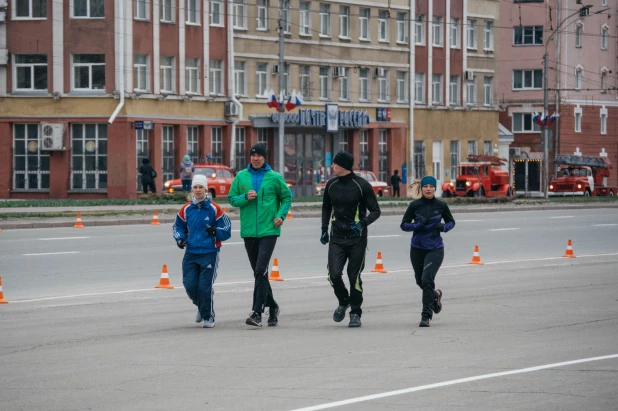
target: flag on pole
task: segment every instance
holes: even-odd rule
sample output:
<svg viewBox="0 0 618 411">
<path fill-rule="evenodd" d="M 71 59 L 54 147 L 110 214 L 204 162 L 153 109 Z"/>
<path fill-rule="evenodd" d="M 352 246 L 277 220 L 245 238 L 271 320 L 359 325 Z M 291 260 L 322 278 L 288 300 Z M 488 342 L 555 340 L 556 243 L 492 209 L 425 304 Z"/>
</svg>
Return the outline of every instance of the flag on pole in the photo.
<svg viewBox="0 0 618 411">
<path fill-rule="evenodd" d="M 274 108 L 279 109 L 280 106 L 278 101 L 273 90 L 271 88 L 270 91 L 268 93 L 268 97 L 267 106 L 270 108 Z"/>
</svg>

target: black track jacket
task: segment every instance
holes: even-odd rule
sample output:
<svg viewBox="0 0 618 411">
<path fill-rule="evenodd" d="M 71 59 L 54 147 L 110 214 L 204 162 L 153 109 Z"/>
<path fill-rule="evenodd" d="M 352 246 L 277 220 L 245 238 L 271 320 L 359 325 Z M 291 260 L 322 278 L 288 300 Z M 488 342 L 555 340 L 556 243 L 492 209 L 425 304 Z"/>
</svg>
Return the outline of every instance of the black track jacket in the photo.
<svg viewBox="0 0 618 411">
<path fill-rule="evenodd" d="M 366 227 L 378 219 L 381 213 L 376 196 L 370 183 L 352 172 L 346 176 L 333 178 L 327 182 L 324 192 L 322 210 L 322 231 L 328 231 L 329 219 L 333 220 L 330 237 L 343 238 L 359 237 L 349 227 L 359 221 L 363 228 L 361 236 L 368 236 Z"/>
</svg>

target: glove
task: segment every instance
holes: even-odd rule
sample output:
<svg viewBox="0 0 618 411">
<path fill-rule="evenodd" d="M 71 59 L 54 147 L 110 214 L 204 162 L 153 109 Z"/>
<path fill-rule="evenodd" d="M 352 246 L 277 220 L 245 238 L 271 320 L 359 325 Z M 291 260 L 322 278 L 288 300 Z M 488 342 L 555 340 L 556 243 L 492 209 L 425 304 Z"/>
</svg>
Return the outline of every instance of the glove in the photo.
<svg viewBox="0 0 618 411">
<path fill-rule="evenodd" d="M 326 245 L 329 241 L 329 235 L 327 231 L 323 231 L 321 236 L 320 238 L 320 242 L 324 245 Z"/>
<path fill-rule="evenodd" d="M 186 247 L 186 239 L 181 238 L 176 241 L 177 243 L 178 248 L 183 249 Z"/>
<path fill-rule="evenodd" d="M 441 223 L 436 226 L 436 227 L 440 232 L 444 232 L 444 228 L 445 224 L 443 223 Z"/>
<path fill-rule="evenodd" d="M 426 218 L 419 214 L 416 214 L 415 219 L 416 223 L 420 224 L 419 225 L 419 229 L 421 227 L 424 227 L 427 223 L 428 222 Z"/>
<path fill-rule="evenodd" d="M 214 236 L 216 235 L 216 227 L 214 227 L 207 225 L 206 230 L 209 235 Z"/>
<path fill-rule="evenodd" d="M 360 222 L 357 222 L 349 227 L 349 230 L 356 234 L 360 234 L 362 232 L 363 228 L 363 227 Z"/>
</svg>

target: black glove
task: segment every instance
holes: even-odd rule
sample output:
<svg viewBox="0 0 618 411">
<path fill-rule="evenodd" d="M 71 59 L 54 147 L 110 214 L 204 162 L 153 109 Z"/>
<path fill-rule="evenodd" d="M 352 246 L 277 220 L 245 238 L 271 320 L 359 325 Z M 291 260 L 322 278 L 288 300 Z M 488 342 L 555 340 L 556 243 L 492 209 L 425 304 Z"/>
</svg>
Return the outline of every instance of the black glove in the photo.
<svg viewBox="0 0 618 411">
<path fill-rule="evenodd" d="M 440 232 L 444 232 L 444 228 L 445 224 L 443 223 L 441 223 L 436 226 L 436 227 Z"/>
<path fill-rule="evenodd" d="M 186 247 L 186 239 L 182 238 L 181 238 L 176 241 L 177 243 L 178 248 L 183 249 Z"/>
<path fill-rule="evenodd" d="M 206 230 L 209 235 L 214 236 L 216 235 L 216 227 L 214 227 L 207 225 Z"/>
<path fill-rule="evenodd" d="M 327 231 L 323 231 L 321 236 L 320 241 L 323 245 L 326 245 L 329 241 L 329 235 Z"/>
<path fill-rule="evenodd" d="M 422 227 L 423 227 L 427 224 L 428 220 L 426 218 L 419 214 L 416 214 L 415 219 L 415 221 L 419 224 L 419 228 Z"/>
</svg>

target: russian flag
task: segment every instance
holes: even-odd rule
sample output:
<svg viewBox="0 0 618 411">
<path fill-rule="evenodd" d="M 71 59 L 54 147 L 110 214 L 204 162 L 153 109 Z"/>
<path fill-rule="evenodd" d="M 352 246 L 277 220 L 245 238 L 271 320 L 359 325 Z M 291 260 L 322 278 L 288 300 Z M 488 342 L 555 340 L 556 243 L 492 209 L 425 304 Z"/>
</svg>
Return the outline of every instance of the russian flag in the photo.
<svg viewBox="0 0 618 411">
<path fill-rule="evenodd" d="M 290 111 L 297 107 L 302 105 L 303 101 L 303 96 L 301 92 L 296 93 L 296 90 L 293 90 L 292 94 L 289 98 L 288 102 L 285 105 L 286 111 Z"/>
<path fill-rule="evenodd" d="M 543 125 L 542 115 L 539 113 L 533 113 L 533 123 L 534 123 L 542 127 Z"/>
<path fill-rule="evenodd" d="M 549 127 L 550 126 L 553 125 L 553 124 L 559 116 L 560 115 L 554 112 L 554 114 L 549 118 L 547 122 Z"/>
<path fill-rule="evenodd" d="M 267 106 L 270 108 L 274 108 L 279 109 L 280 106 L 275 95 L 274 91 L 271 89 L 268 93 L 268 97 Z"/>
</svg>

